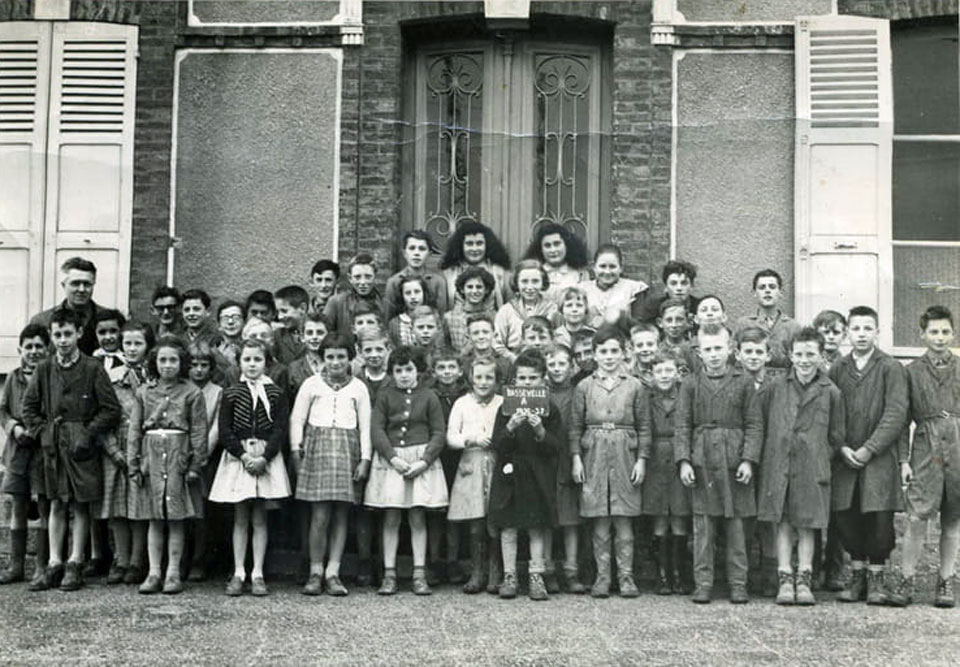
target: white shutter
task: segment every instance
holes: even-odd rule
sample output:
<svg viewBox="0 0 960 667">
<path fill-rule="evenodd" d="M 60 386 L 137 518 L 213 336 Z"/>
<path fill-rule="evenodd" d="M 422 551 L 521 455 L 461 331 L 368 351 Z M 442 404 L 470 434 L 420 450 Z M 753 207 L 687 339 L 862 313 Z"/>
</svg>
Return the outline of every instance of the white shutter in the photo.
<svg viewBox="0 0 960 667">
<path fill-rule="evenodd" d="M 53 34 L 47 174 L 44 306 L 50 306 L 61 298 L 57 267 L 68 257 L 80 255 L 94 262 L 98 269 L 95 299 L 98 303 L 126 310 L 128 301 L 133 185 L 133 151 L 138 27 L 98 23 L 70 22 L 54 24 Z"/>
<path fill-rule="evenodd" d="M 43 256 L 44 189 L 50 59 L 51 24 L 38 22 L 0 22 L 0 300 L 3 315 L 0 319 L 0 372 L 6 372 L 17 364 L 17 347 L 19 332 L 41 305 L 42 266 Z"/>
<path fill-rule="evenodd" d="M 892 97 L 889 21 L 847 16 L 799 17 L 796 26 L 796 100 L 795 203 L 797 315 L 801 322 L 810 322 L 821 309 L 845 310 L 860 303 L 876 308 L 880 315 L 881 345 L 892 345 L 892 258 L 891 229 Z"/>
</svg>

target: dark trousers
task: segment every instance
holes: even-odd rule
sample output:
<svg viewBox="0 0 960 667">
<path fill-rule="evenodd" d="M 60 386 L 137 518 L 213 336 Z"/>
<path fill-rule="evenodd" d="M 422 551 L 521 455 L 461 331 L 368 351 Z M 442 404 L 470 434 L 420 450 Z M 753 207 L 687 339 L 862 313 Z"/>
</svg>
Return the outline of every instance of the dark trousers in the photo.
<svg viewBox="0 0 960 667">
<path fill-rule="evenodd" d="M 836 526 L 843 547 L 855 561 L 868 561 L 872 564 L 884 564 L 895 546 L 894 511 L 860 512 L 860 491 L 858 483 L 854 488 L 852 502 L 850 508 L 833 513 L 833 522 Z"/>
</svg>

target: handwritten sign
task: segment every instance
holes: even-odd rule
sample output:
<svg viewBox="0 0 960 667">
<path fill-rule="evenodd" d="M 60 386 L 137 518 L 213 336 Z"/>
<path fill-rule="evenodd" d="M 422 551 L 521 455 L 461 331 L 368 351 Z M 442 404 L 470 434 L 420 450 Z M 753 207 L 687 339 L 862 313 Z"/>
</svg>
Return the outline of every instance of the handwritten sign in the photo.
<svg viewBox="0 0 960 667">
<path fill-rule="evenodd" d="M 545 387 L 522 388 L 513 386 L 506 386 L 503 391 L 504 400 L 502 406 L 503 413 L 508 416 L 520 411 L 529 414 L 544 416 L 549 415 L 549 390 Z"/>
</svg>

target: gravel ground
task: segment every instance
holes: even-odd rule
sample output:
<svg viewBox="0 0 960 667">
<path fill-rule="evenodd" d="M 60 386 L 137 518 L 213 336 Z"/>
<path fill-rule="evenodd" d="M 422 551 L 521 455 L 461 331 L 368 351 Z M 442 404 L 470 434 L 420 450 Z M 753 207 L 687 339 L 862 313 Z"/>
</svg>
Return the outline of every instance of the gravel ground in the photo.
<svg viewBox="0 0 960 667">
<path fill-rule="evenodd" d="M 269 598 L 226 598 L 218 583 L 191 584 L 181 596 L 138 596 L 133 587 L 109 587 L 96 580 L 78 593 L 28 593 L 24 583 L 0 588 L 0 662 L 7 664 L 98 663 L 127 664 L 253 664 L 528 665 L 689 664 L 728 665 L 750 663 L 824 664 L 955 664 L 960 651 L 960 609 L 938 611 L 925 602 L 904 610 L 837 604 L 828 593 L 819 593 L 821 603 L 813 608 L 780 608 L 765 598 L 737 608 L 720 598 L 708 606 L 693 605 L 687 598 L 644 595 L 636 600 L 593 601 L 588 597 L 561 595 L 541 604 L 523 598 L 507 602 L 488 595 L 466 596 L 452 587 L 440 588 L 431 598 L 418 598 L 406 591 L 392 598 L 379 598 L 371 590 L 355 591 L 346 599 L 303 597 L 293 583 L 274 583 Z"/>
</svg>

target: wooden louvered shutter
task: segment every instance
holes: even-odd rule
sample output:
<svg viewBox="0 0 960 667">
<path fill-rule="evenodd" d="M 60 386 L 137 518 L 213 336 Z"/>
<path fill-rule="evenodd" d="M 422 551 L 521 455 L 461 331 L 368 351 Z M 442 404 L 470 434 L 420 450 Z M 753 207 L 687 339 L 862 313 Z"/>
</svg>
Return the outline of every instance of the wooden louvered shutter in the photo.
<svg viewBox="0 0 960 667">
<path fill-rule="evenodd" d="M 0 302 L 2 309 L 0 320 L 0 373 L 17 365 L 17 347 L 19 331 L 41 306 L 43 244 L 45 156 L 46 151 L 51 24 L 36 22 L 2 22 L 0 26 Z"/>
<path fill-rule="evenodd" d="M 881 345 L 892 344 L 892 257 L 891 230 L 892 96 L 889 21 L 847 16 L 798 18 L 796 26 L 796 100 L 795 201 L 797 318 L 808 323 L 823 308 L 843 311 L 857 304 L 870 305 L 880 311 Z"/>
<path fill-rule="evenodd" d="M 80 255 L 94 262 L 98 269 L 95 299 L 98 303 L 125 310 L 128 302 L 133 185 L 133 150 L 138 27 L 96 23 L 71 22 L 53 24 L 47 176 L 44 304 L 49 307 L 60 298 L 57 267 L 68 257 Z"/>
</svg>

